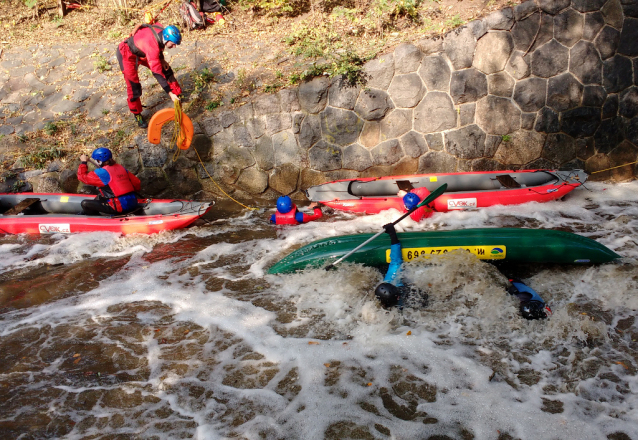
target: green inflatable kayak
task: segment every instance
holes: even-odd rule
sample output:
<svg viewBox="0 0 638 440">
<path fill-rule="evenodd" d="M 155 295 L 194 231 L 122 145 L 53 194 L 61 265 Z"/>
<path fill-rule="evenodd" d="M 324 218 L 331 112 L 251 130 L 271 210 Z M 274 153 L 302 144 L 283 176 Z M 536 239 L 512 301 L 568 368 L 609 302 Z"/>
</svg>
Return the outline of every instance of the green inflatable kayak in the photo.
<svg viewBox="0 0 638 440">
<path fill-rule="evenodd" d="M 526 263 L 589 264 L 605 263 L 621 257 L 603 245 L 591 239 L 571 233 L 553 230 L 510 228 L 481 228 L 460 230 L 398 233 L 401 242 L 404 261 L 409 261 L 419 257 L 442 254 L 458 249 L 465 249 L 482 259 Z M 269 268 L 269 274 L 289 273 L 311 267 L 320 267 L 328 264 L 343 256 L 375 234 L 356 234 L 317 240 L 293 252 Z M 359 263 L 371 266 L 378 266 L 389 263 L 390 240 L 387 234 L 383 234 L 344 260 L 348 262 Z"/>
</svg>

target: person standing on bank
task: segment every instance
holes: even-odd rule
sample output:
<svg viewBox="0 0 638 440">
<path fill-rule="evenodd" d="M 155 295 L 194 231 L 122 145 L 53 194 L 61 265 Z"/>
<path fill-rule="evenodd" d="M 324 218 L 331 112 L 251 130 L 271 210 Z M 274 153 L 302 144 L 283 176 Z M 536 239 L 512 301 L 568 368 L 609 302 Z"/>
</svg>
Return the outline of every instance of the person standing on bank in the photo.
<svg viewBox="0 0 638 440">
<path fill-rule="evenodd" d="M 143 24 L 136 27 L 130 37 L 119 44 L 116 55 L 127 86 L 127 100 L 128 106 L 140 128 L 147 128 L 148 124 L 141 115 L 142 109 L 141 99 L 142 89 L 138 74 L 138 66 L 142 65 L 150 69 L 159 84 L 174 102 L 179 100 L 181 89 L 169 64 L 164 59 L 163 50 L 173 48 L 181 43 L 182 37 L 178 28 L 172 25 L 164 27 L 158 23 L 150 25 Z"/>
<path fill-rule="evenodd" d="M 138 208 L 137 196 L 133 192 L 141 190 L 141 182 L 137 177 L 115 162 L 109 149 L 105 148 L 98 148 L 92 153 L 91 158 L 96 161 L 99 168 L 92 172 L 88 172 L 87 157 L 83 153 L 80 157 L 81 163 L 78 168 L 77 174 L 78 180 L 88 185 L 96 186 L 100 193 L 97 199 L 82 201 L 81 205 L 85 215 L 98 215 L 102 213 L 112 215 L 128 213 Z"/>
</svg>

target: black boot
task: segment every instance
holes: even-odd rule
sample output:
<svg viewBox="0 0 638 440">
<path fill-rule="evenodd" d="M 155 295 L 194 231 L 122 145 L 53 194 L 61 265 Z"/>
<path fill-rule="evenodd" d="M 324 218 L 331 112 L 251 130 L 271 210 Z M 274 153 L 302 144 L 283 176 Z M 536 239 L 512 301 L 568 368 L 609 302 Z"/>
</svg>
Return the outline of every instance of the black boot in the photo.
<svg viewBox="0 0 638 440">
<path fill-rule="evenodd" d="M 134 115 L 134 116 L 139 127 L 144 129 L 148 128 L 148 124 L 143 118 L 141 114 Z"/>
</svg>

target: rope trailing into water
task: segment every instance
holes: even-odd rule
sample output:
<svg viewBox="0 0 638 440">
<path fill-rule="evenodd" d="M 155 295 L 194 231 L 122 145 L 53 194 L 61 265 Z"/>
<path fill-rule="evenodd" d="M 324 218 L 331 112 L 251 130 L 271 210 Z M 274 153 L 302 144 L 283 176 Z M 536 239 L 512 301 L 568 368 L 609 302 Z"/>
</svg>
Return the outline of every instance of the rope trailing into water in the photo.
<svg viewBox="0 0 638 440">
<path fill-rule="evenodd" d="M 638 163 L 638 161 L 633 161 L 635 162 L 632 162 L 617 166 L 601 170 L 592 172 L 589 174 L 593 174 L 608 171 L 613 169 L 620 168 L 625 166 L 634 164 Z"/>
<path fill-rule="evenodd" d="M 230 199 L 236 203 L 247 209 L 252 210 L 256 210 L 258 209 L 253 207 L 247 206 L 245 205 L 235 199 L 228 194 L 222 189 L 208 172 L 196 148 L 192 147 L 196 153 L 202 167 L 210 179 L 220 191 Z"/>
</svg>

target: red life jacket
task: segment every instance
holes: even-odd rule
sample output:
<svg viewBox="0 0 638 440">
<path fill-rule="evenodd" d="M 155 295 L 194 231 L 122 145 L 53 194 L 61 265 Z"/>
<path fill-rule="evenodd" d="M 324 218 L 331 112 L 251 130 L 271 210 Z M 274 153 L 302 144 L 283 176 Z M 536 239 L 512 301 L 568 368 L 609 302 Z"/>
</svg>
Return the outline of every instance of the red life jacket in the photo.
<svg viewBox="0 0 638 440">
<path fill-rule="evenodd" d="M 433 215 L 433 210 L 426 206 L 421 206 L 410 214 L 411 219 L 417 222 L 421 221 L 422 219 L 427 218 Z M 409 191 L 416 194 L 422 202 L 431 192 L 424 187 L 420 187 Z"/>
<path fill-rule="evenodd" d="M 275 225 L 296 225 L 300 223 L 295 218 L 297 211 L 297 207 L 293 204 L 292 208 L 288 213 L 283 214 L 276 210 L 275 217 Z"/>
<path fill-rule="evenodd" d="M 98 170 L 104 170 L 100 173 L 96 173 L 107 187 L 99 188 L 105 197 L 111 198 L 134 192 L 135 190 L 134 186 L 129 178 L 127 170 L 122 166 L 118 164 L 104 166 Z M 109 177 L 107 182 L 104 175 L 103 171 L 107 172 Z"/>
</svg>

